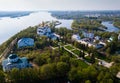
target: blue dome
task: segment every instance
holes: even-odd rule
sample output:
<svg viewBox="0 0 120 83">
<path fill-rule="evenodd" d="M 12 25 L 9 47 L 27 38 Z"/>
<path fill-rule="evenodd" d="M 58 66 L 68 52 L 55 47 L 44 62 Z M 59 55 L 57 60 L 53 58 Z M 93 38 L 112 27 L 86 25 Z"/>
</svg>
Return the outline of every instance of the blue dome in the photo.
<svg viewBox="0 0 120 83">
<path fill-rule="evenodd" d="M 18 57 L 16 54 L 10 54 L 8 58 L 10 59 L 14 59 Z"/>
<path fill-rule="evenodd" d="M 11 63 L 17 62 L 19 58 L 16 54 L 10 54 L 8 58 L 8 61 Z"/>
</svg>

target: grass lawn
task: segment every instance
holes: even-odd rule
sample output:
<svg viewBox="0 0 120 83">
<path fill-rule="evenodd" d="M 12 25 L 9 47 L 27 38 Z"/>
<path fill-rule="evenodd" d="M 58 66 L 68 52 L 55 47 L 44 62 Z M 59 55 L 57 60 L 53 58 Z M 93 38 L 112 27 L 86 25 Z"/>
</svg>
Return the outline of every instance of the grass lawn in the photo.
<svg viewBox="0 0 120 83">
<path fill-rule="evenodd" d="M 69 45 L 64 47 L 67 48 L 69 50 L 75 49 L 71 46 Z"/>
<path fill-rule="evenodd" d="M 111 62 L 111 59 L 107 57 L 102 55 L 97 55 L 99 56 L 94 56 L 97 57 L 99 59 L 106 60 L 104 61 Z"/>
<path fill-rule="evenodd" d="M 74 53 L 78 55 L 79 57 L 80 51 L 75 49 L 76 50 L 71 51 Z"/>
<path fill-rule="evenodd" d="M 90 56 L 86 56 L 88 57 L 85 57 L 85 60 L 90 63 L 91 63 L 91 59 Z M 95 59 L 95 60 L 96 65 L 99 61 Z"/>
<path fill-rule="evenodd" d="M 78 65 L 83 68 L 87 68 L 89 65 L 85 63 L 85 62 L 81 60 L 76 60 L 78 61 Z"/>
<path fill-rule="evenodd" d="M 91 59 L 88 55 L 86 58 L 85 56 L 85 60 L 90 63 L 91 63 Z"/>
</svg>

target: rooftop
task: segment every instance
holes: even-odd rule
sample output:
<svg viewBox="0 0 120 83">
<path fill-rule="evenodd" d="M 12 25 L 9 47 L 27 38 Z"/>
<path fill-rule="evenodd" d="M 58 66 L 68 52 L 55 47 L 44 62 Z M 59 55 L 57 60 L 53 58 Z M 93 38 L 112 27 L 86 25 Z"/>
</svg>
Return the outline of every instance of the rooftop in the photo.
<svg viewBox="0 0 120 83">
<path fill-rule="evenodd" d="M 118 72 L 116 76 L 118 78 L 120 78 L 120 72 Z"/>
<path fill-rule="evenodd" d="M 28 61 L 27 60 L 27 58 L 25 57 L 21 57 L 23 58 L 19 58 L 17 62 L 13 63 L 10 64 L 18 64 L 24 62 Z M 7 65 L 9 63 L 8 59 L 6 59 L 2 61 L 2 65 Z"/>
<path fill-rule="evenodd" d="M 14 59 L 18 57 L 16 54 L 10 54 L 8 58 L 10 59 Z"/>
</svg>

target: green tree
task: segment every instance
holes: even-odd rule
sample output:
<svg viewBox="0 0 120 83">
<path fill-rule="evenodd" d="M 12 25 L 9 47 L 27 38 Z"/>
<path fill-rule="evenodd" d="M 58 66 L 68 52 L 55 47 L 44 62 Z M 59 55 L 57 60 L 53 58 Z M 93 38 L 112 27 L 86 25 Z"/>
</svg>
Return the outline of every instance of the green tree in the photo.
<svg viewBox="0 0 120 83">
<path fill-rule="evenodd" d="M 20 79 L 20 73 L 19 69 L 15 68 L 13 68 L 10 72 L 9 74 L 8 72 L 8 76 L 10 80 L 14 83 L 19 83 Z"/>
<path fill-rule="evenodd" d="M 69 62 L 70 57 L 68 56 L 61 56 L 60 59 L 62 62 L 70 63 Z"/>
<path fill-rule="evenodd" d="M 67 63 L 63 62 L 58 62 L 57 65 L 57 70 L 58 74 L 56 75 L 61 76 L 66 76 L 69 70 L 69 65 Z"/>
<path fill-rule="evenodd" d="M 109 46 L 106 51 L 108 57 L 109 55 L 110 57 L 111 52 L 111 48 Z"/>
<path fill-rule="evenodd" d="M 71 58 L 70 61 L 71 67 L 77 67 L 78 66 L 78 62 L 75 58 Z"/>
<path fill-rule="evenodd" d="M 0 70 L 0 83 L 5 83 L 5 76 L 4 72 Z"/>
<path fill-rule="evenodd" d="M 91 63 L 94 64 L 95 62 L 95 55 L 93 54 L 91 54 L 90 58 L 91 56 Z"/>
<path fill-rule="evenodd" d="M 91 81 L 90 80 L 86 80 L 85 83 L 91 83 Z"/>
<path fill-rule="evenodd" d="M 55 64 L 46 64 L 42 66 L 40 70 L 41 74 L 40 74 L 42 79 L 44 80 L 54 78 L 56 75 L 56 69 Z"/>
<path fill-rule="evenodd" d="M 75 67 L 71 68 L 71 69 L 68 74 L 68 77 L 70 81 L 73 81 L 78 80 L 78 74 L 77 76 L 78 72 L 77 68 L 73 68 Z"/>
<path fill-rule="evenodd" d="M 97 79 L 99 82 L 103 79 L 104 75 L 104 72 L 102 70 L 97 77 Z"/>
</svg>

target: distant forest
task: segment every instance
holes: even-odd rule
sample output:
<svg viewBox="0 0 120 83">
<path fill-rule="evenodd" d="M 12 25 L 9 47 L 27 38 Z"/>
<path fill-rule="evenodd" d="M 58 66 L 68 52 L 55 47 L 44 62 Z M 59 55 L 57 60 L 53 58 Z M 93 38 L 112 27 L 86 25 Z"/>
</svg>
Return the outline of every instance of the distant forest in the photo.
<svg viewBox="0 0 120 83">
<path fill-rule="evenodd" d="M 49 11 L 53 17 L 55 17 L 59 19 L 79 19 L 85 17 L 91 17 L 89 18 L 93 17 L 91 18 L 96 19 L 97 16 L 97 18 L 100 17 L 107 17 L 105 16 L 110 17 L 119 17 L 120 15 L 120 11 Z"/>
<path fill-rule="evenodd" d="M 0 11 L 0 17 L 9 17 L 13 18 L 17 17 L 26 16 L 30 14 L 31 13 L 33 12 L 31 11 Z"/>
</svg>

